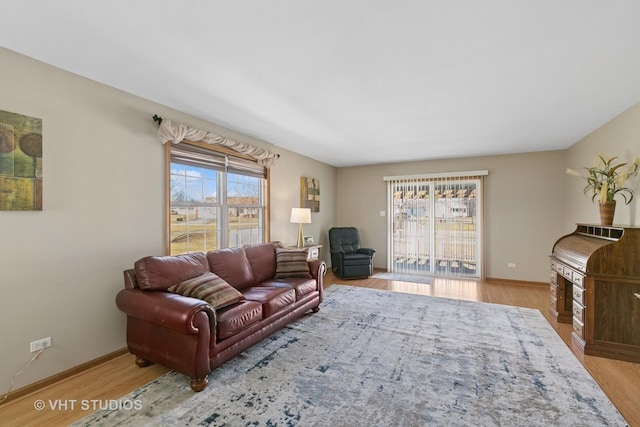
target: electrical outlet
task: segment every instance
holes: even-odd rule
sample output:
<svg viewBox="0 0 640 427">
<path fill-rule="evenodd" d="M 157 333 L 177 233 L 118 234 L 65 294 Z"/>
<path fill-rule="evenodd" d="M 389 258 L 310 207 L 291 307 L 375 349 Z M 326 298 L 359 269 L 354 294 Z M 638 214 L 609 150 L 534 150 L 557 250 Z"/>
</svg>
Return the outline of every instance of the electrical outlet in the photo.
<svg viewBox="0 0 640 427">
<path fill-rule="evenodd" d="M 31 352 L 35 352 L 40 350 L 51 346 L 52 344 L 51 337 L 48 337 L 41 339 L 30 343 L 30 350 Z"/>
<path fill-rule="evenodd" d="M 516 268 L 516 263 L 509 263 L 507 264 L 508 268 Z"/>
</svg>

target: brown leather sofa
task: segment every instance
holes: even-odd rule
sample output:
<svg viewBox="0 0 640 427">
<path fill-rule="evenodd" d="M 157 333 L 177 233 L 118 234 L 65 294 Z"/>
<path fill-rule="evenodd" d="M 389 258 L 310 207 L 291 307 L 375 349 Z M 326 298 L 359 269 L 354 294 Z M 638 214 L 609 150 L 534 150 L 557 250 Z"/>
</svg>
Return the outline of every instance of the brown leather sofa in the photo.
<svg viewBox="0 0 640 427">
<path fill-rule="evenodd" d="M 323 297 L 323 276 L 326 270 L 325 262 L 319 260 L 303 261 L 309 268 L 308 274 L 283 274 L 279 257 L 289 254 L 278 241 L 261 244 L 174 256 L 146 257 L 136 261 L 135 268 L 124 271 L 125 288 L 117 294 L 116 304 L 127 316 L 127 343 L 129 351 L 136 356 L 136 364 L 142 367 L 152 362 L 160 364 L 190 377 L 192 390 L 199 391 L 205 389 L 211 371 L 277 330 L 311 310 L 317 312 Z M 216 310 L 204 300 L 171 292 L 176 284 L 206 276 L 210 271 L 242 293 L 241 301 Z"/>
</svg>

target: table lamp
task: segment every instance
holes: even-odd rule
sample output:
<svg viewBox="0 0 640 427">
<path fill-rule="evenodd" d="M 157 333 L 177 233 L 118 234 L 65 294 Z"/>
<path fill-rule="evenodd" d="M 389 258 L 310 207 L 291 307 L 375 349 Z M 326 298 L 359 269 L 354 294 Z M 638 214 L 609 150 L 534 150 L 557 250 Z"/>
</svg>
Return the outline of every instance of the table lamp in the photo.
<svg viewBox="0 0 640 427">
<path fill-rule="evenodd" d="M 290 221 L 292 223 L 298 223 L 299 227 L 297 243 L 298 248 L 302 248 L 304 246 L 303 239 L 303 228 L 302 224 L 307 223 L 311 223 L 311 210 L 308 208 L 292 208 L 291 212 Z"/>
</svg>

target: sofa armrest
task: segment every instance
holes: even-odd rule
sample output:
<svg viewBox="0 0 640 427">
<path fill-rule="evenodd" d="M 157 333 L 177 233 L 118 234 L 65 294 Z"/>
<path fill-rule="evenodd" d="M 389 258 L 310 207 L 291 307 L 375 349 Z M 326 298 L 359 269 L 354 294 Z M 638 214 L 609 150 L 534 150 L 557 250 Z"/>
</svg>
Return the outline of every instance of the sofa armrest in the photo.
<svg viewBox="0 0 640 427">
<path fill-rule="evenodd" d="M 308 261 L 310 270 L 312 277 L 316 282 L 317 290 L 319 293 L 320 302 L 324 301 L 323 300 L 323 289 L 324 291 L 323 279 L 326 272 L 327 267 L 325 262 L 317 259 Z"/>
<path fill-rule="evenodd" d="M 310 273 L 314 279 L 318 280 L 319 278 L 321 281 L 326 272 L 326 263 L 321 260 L 316 259 L 308 261 Z"/>
<path fill-rule="evenodd" d="M 123 289 L 116 295 L 116 304 L 119 309 L 128 315 L 184 334 L 198 334 L 199 330 L 194 321 L 195 316 L 200 312 L 204 312 L 208 315 L 211 330 L 215 331 L 216 316 L 215 312 L 209 304 L 201 300 L 167 292 L 157 291 L 149 291 L 138 289 Z"/>
</svg>

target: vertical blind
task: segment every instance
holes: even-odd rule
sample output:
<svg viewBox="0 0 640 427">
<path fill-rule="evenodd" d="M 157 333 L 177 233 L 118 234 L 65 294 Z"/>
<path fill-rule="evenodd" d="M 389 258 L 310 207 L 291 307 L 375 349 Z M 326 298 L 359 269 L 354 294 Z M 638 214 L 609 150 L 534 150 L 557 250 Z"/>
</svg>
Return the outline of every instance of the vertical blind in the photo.
<svg viewBox="0 0 640 427">
<path fill-rule="evenodd" d="M 450 276 L 482 277 L 482 198 L 484 181 L 487 171 L 456 172 L 454 173 L 385 177 L 388 187 L 388 268 L 391 272 L 410 274 L 434 274 Z"/>
</svg>

